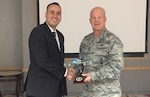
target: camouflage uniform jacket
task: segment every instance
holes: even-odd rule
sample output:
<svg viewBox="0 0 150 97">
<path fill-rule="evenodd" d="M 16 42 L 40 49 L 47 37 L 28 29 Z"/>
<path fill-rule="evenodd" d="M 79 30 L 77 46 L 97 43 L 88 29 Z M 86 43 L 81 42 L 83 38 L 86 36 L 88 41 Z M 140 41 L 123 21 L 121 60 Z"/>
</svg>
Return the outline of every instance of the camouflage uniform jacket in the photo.
<svg viewBox="0 0 150 97">
<path fill-rule="evenodd" d="M 88 72 L 90 73 L 92 78 L 92 82 L 90 83 L 86 83 L 84 84 L 83 97 L 120 97 L 122 93 L 121 94 L 120 81 L 120 73 L 124 65 L 123 56 L 123 45 L 119 38 L 117 36 L 105 29 L 100 36 L 96 39 L 93 38 L 93 34 L 92 33 L 84 37 L 84 38 L 81 43 L 80 48 L 80 53 L 79 55 L 82 60 L 89 60 L 93 63 L 91 64 L 87 64 L 84 69 L 84 72 Z"/>
</svg>

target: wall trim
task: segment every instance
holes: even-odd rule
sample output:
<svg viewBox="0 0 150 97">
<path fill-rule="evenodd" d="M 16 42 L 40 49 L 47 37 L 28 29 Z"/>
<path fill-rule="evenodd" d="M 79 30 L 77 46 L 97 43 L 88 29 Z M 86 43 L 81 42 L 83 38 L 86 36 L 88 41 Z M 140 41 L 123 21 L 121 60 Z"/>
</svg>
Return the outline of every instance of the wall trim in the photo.
<svg viewBox="0 0 150 97">
<path fill-rule="evenodd" d="M 150 71 L 150 66 L 126 66 L 122 69 L 125 71 L 148 71 L 146 70 Z M 28 68 L 26 67 L 22 68 L 24 67 L 16 66 L 0 66 L 0 71 L 7 70 L 18 70 L 24 72 L 28 72 Z"/>
<path fill-rule="evenodd" d="M 146 70 L 150 71 L 150 66 L 126 66 L 122 69 L 125 71 L 148 71 Z M 24 72 L 28 72 L 28 68 L 23 68 L 22 71 Z"/>
</svg>

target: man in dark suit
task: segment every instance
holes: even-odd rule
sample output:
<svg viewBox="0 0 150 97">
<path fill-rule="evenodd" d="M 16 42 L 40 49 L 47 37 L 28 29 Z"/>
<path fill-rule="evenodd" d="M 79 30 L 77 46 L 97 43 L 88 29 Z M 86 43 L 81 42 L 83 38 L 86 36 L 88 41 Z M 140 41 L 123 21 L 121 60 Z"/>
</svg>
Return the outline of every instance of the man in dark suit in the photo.
<svg viewBox="0 0 150 97">
<path fill-rule="evenodd" d="M 67 95 L 66 82 L 66 76 L 68 79 L 72 79 L 68 77 L 70 76 L 68 75 L 73 74 L 73 70 L 71 69 L 65 69 L 63 65 L 64 61 L 64 37 L 62 33 L 56 29 L 57 25 L 60 23 L 61 19 L 61 8 L 59 4 L 55 2 L 50 4 L 47 7 L 46 14 L 45 12 L 46 21 L 45 23 L 38 26 L 33 29 L 30 35 L 29 40 L 30 62 L 31 61 L 25 84 L 25 92 L 27 97 L 62 97 L 63 95 Z M 55 34 L 51 33 L 54 32 L 55 32 Z"/>
</svg>

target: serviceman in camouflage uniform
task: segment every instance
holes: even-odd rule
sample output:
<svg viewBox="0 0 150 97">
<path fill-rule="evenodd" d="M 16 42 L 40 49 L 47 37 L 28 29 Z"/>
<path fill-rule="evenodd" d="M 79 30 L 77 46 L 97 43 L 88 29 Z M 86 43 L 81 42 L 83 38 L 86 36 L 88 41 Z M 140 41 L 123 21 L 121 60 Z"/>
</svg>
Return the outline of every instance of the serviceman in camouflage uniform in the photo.
<svg viewBox="0 0 150 97">
<path fill-rule="evenodd" d="M 123 45 L 121 41 L 117 36 L 106 29 L 105 24 L 106 20 L 105 11 L 103 8 L 99 7 L 96 7 L 92 9 L 90 15 L 90 23 L 92 27 L 93 31 L 94 32 L 84 37 L 80 46 L 80 58 L 83 60 L 88 60 L 92 62 L 92 64 L 87 64 L 85 67 L 83 76 L 86 76 L 86 79 L 84 80 L 85 84 L 84 83 L 83 97 L 121 97 L 122 91 L 121 93 L 120 82 L 120 73 L 124 65 L 123 56 Z"/>
</svg>

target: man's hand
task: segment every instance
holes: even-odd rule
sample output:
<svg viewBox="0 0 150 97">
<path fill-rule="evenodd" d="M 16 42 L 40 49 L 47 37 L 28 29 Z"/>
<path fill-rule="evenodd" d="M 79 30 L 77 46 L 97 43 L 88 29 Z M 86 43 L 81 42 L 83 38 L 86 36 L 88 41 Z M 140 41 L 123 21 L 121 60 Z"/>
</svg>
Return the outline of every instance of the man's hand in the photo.
<svg viewBox="0 0 150 97">
<path fill-rule="evenodd" d="M 68 80 L 71 80 L 75 78 L 75 70 L 72 68 L 68 68 L 67 71 L 68 69 L 66 77 Z"/>
<path fill-rule="evenodd" d="M 84 82 L 86 83 L 87 81 L 88 83 L 92 81 L 91 74 L 89 73 L 85 73 L 87 74 L 82 74 L 82 76 L 85 76 Z"/>
</svg>

